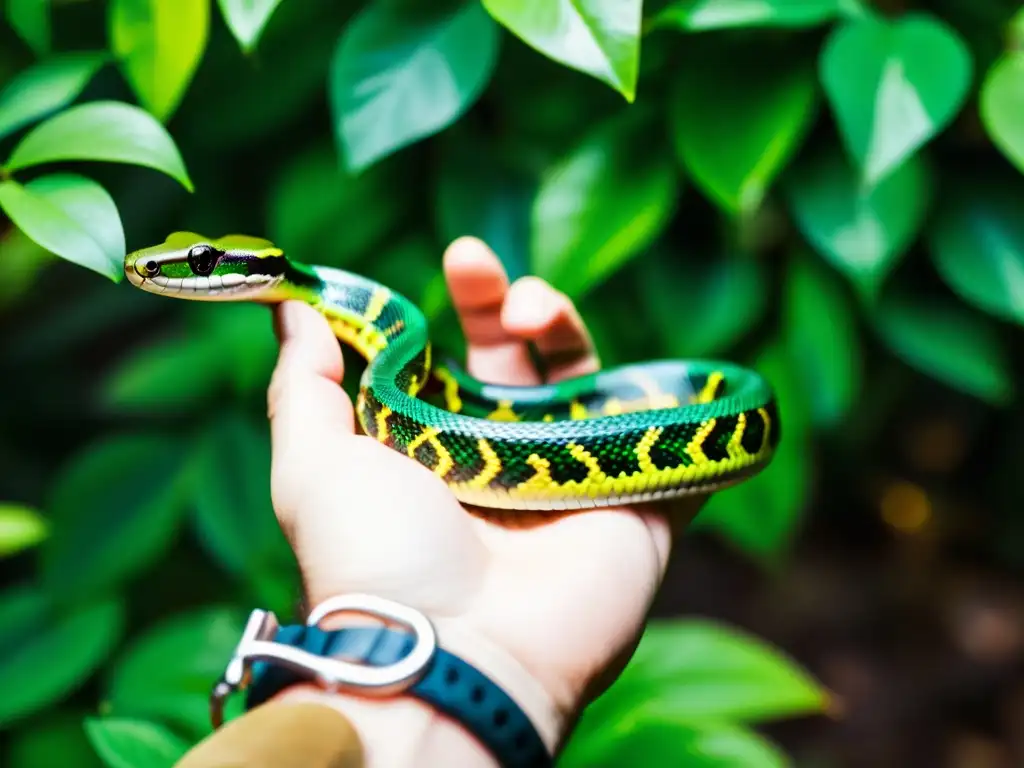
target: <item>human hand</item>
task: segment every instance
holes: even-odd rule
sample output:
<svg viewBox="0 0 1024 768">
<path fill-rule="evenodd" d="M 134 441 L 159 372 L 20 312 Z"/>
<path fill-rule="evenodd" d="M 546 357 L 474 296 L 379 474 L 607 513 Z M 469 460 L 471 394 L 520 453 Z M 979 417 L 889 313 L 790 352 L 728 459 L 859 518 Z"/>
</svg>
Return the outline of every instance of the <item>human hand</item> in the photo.
<svg viewBox="0 0 1024 768">
<path fill-rule="evenodd" d="M 277 310 L 281 352 L 268 395 L 273 445 L 272 496 L 278 518 L 297 556 L 310 606 L 337 594 L 361 592 L 388 598 L 423 611 L 436 625 L 441 644 L 488 673 L 490 660 L 503 654 L 523 668 L 553 704 L 548 723 L 539 724 L 554 743 L 563 740 L 576 714 L 618 674 L 640 635 L 649 606 L 661 582 L 671 546 L 671 525 L 664 506 L 617 507 L 570 513 L 512 513 L 463 507 L 439 478 L 418 463 L 357 432 L 352 402 L 342 388 L 343 362 L 338 342 L 325 321 L 310 306 L 290 301 Z M 517 385 L 541 383 L 525 344 L 532 341 L 547 363 L 549 381 L 596 371 L 599 362 L 573 303 L 538 278 L 523 278 L 511 286 L 498 258 L 481 242 L 465 237 L 452 244 L 443 258 L 447 284 L 467 339 L 467 370 L 485 382 Z M 340 695 L 332 701 L 361 725 L 370 765 L 404 765 L 414 753 L 419 766 L 433 747 L 446 765 L 488 764 L 490 757 L 453 725 L 435 721 L 422 704 L 406 700 L 370 701 Z M 424 744 L 395 738 L 394 717 L 398 716 L 420 731 Z M 689 521 L 701 503 L 693 497 L 674 508 L 674 523 Z M 306 697 L 321 695 L 305 688 L 287 695 Z"/>
</svg>

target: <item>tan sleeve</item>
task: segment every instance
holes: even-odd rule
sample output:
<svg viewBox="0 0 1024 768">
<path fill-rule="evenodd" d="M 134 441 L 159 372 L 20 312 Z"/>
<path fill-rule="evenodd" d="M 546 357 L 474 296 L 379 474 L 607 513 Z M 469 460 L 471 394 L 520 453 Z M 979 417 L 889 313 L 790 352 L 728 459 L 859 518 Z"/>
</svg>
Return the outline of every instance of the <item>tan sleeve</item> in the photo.
<svg viewBox="0 0 1024 768">
<path fill-rule="evenodd" d="M 321 704 L 302 702 L 271 702 L 258 707 L 226 724 L 199 743 L 176 764 L 175 768 L 361 768 L 364 764 L 362 747 L 357 732 L 345 717 L 335 709 Z"/>
</svg>

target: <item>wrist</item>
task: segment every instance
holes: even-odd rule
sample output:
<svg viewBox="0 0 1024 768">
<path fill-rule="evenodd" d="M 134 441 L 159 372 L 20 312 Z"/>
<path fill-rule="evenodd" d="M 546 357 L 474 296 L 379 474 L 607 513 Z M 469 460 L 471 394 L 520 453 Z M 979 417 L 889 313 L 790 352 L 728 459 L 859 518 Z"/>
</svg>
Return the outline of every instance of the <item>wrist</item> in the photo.
<svg viewBox="0 0 1024 768">
<path fill-rule="evenodd" d="M 475 739 L 464 727 L 439 713 L 426 703 L 408 696 L 385 699 L 367 698 L 352 694 L 328 692 L 307 684 L 299 684 L 283 690 L 275 699 L 292 703 L 309 702 L 331 707 L 343 715 L 358 734 L 362 747 L 365 768 L 390 768 L 394 766 L 420 766 L 428 768 L 456 765 L 468 768 L 500 768 L 498 763 L 486 748 Z"/>
<path fill-rule="evenodd" d="M 246 689 L 249 709 L 269 700 L 314 702 L 342 713 L 359 735 L 371 765 L 422 764 L 436 754 L 441 764 L 457 755 L 459 765 L 548 766 L 562 736 L 564 719 L 543 686 L 505 650 L 459 620 L 431 620 L 413 608 L 370 595 L 355 594 L 326 599 L 311 612 L 305 625 L 280 626 L 272 614 L 257 609 L 250 617 L 241 641 L 211 696 L 211 715 L 215 727 L 221 725 L 224 701 L 235 691 Z M 405 625 L 411 633 L 389 625 Z"/>
</svg>

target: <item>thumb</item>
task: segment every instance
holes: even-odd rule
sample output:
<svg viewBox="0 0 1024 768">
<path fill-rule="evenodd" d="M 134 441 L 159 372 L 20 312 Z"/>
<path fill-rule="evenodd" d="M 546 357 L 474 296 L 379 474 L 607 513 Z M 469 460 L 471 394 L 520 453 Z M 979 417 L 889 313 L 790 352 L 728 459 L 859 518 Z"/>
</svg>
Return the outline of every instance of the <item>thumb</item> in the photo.
<svg viewBox="0 0 1024 768">
<path fill-rule="evenodd" d="M 343 357 L 338 341 L 322 315 L 304 302 L 289 301 L 277 306 L 275 327 L 280 343 L 279 357 L 268 389 L 268 415 L 270 422 L 272 449 L 272 482 L 275 507 L 285 529 L 290 528 L 289 511 L 295 508 L 298 495 L 320 472 L 318 457 L 336 454 L 328 447 L 337 445 L 338 439 L 355 434 L 353 403 L 340 385 L 343 375 Z"/>
</svg>

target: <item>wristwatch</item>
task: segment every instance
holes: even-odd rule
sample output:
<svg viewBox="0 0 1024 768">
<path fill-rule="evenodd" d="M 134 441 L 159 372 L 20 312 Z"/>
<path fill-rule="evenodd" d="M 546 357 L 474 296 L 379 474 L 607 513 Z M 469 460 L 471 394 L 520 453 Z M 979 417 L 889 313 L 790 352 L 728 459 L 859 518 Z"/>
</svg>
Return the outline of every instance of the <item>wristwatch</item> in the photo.
<svg viewBox="0 0 1024 768">
<path fill-rule="evenodd" d="M 215 729 L 222 725 L 225 701 L 235 692 L 246 691 L 246 710 L 259 706 L 290 685 L 309 681 L 327 690 L 373 697 L 412 695 L 460 723 L 488 749 L 503 767 L 516 768 L 552 766 L 552 757 L 532 722 L 515 700 L 478 668 L 440 647 L 435 629 L 428 617 L 407 606 L 372 595 L 355 594 L 330 598 L 311 611 L 306 624 L 281 626 L 272 612 L 259 609 L 252 611 L 236 649 L 211 694 L 211 720 Z M 355 613 L 376 618 L 380 624 L 349 626 L 326 631 L 319 626 L 326 617 L 340 613 Z"/>
</svg>

